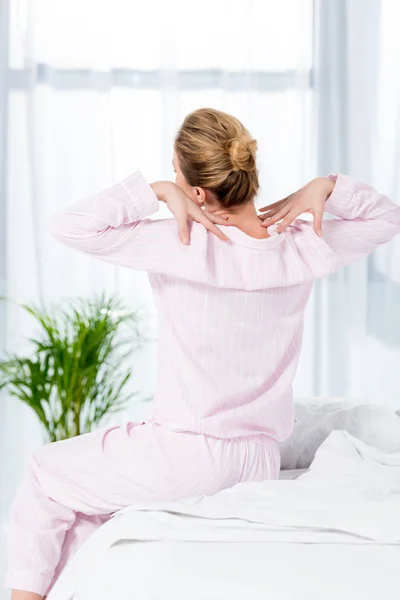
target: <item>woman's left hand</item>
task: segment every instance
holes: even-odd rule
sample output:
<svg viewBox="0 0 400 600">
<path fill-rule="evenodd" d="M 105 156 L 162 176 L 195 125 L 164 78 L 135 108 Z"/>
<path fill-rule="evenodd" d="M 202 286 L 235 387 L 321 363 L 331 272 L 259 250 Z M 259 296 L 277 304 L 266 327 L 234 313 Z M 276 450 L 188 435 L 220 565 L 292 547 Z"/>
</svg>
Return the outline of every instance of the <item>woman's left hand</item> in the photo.
<svg viewBox="0 0 400 600">
<path fill-rule="evenodd" d="M 259 215 L 263 226 L 267 227 L 281 221 L 276 229 L 277 233 L 281 233 L 300 215 L 304 213 L 311 213 L 314 218 L 314 230 L 317 235 L 322 236 L 322 220 L 325 207 L 325 202 L 332 192 L 335 185 L 335 182 L 328 178 L 319 177 L 313 180 L 297 191 L 282 200 L 268 206 L 258 209 L 265 214 Z"/>
</svg>

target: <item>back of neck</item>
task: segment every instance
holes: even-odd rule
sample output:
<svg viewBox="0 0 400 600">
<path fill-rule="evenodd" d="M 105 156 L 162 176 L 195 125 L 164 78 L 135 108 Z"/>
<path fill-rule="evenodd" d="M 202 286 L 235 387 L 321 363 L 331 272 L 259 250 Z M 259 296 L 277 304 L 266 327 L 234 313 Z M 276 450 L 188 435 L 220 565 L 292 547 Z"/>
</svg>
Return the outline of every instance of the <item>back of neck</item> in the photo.
<svg viewBox="0 0 400 600">
<path fill-rule="evenodd" d="M 252 203 L 238 211 L 229 215 L 229 223 L 242 231 L 249 236 L 258 239 L 264 239 L 270 237 L 266 228 L 262 227 L 260 219 L 258 217 L 256 209 Z"/>
</svg>

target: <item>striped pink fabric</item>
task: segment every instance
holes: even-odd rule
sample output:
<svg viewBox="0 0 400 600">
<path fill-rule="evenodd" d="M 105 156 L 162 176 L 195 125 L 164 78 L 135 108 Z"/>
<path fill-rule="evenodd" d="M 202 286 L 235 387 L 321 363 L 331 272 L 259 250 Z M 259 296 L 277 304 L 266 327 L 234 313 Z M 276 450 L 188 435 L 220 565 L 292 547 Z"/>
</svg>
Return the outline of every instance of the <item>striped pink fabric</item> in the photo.
<svg viewBox="0 0 400 600">
<path fill-rule="evenodd" d="M 88 536 L 109 519 L 110 515 L 120 509 L 133 504 L 168 502 L 203 495 L 212 495 L 243 481 L 259 481 L 278 478 L 280 464 L 278 444 L 264 436 L 248 436 L 227 441 L 191 433 L 178 433 L 153 423 L 128 423 L 124 426 L 102 430 L 45 446 L 34 453 L 14 501 L 8 542 L 9 558 L 5 584 L 9 588 L 31 591 L 42 595 L 50 591 L 66 563 Z"/>
<path fill-rule="evenodd" d="M 191 246 L 185 246 L 178 240 L 175 220 L 150 220 L 144 218 L 157 212 L 158 201 L 152 189 L 138 172 L 94 197 L 84 199 L 51 220 L 52 233 L 62 242 L 102 260 L 148 272 L 160 317 L 158 377 L 154 402 L 153 421 L 174 430 L 198 432 L 219 438 L 263 434 L 280 441 L 290 436 L 293 424 L 292 385 L 301 347 L 304 311 L 314 280 L 368 253 L 400 232 L 400 207 L 370 187 L 339 174 L 333 193 L 326 203 L 326 211 L 339 218 L 324 221 L 324 235 L 322 239 L 315 235 L 310 222 L 299 219 L 280 236 L 271 230 L 271 238 L 259 240 L 250 237 L 235 227 L 222 227 L 231 241 L 223 242 L 195 222 L 191 227 Z"/>
</svg>

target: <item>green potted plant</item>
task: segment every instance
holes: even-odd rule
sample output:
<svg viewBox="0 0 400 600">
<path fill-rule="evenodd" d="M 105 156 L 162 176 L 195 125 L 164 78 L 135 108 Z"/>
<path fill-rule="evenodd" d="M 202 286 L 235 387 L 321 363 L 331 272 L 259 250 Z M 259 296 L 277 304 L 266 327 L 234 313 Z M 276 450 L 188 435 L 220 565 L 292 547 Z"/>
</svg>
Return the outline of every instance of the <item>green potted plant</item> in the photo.
<svg viewBox="0 0 400 600">
<path fill-rule="evenodd" d="M 47 441 L 53 442 L 89 432 L 98 427 L 109 414 L 120 410 L 134 394 L 126 392 L 126 385 L 130 377 L 130 371 L 123 366 L 124 360 L 140 343 L 141 339 L 138 328 L 138 315 L 124 310 L 118 301 L 102 296 L 94 300 L 80 299 L 64 308 L 62 304 L 43 309 L 30 305 L 21 305 L 23 309 L 32 315 L 39 326 L 40 332 L 31 341 L 34 351 L 28 356 L 10 356 L 0 362 L 0 387 L 32 408 L 41 422 L 46 434 Z"/>
</svg>

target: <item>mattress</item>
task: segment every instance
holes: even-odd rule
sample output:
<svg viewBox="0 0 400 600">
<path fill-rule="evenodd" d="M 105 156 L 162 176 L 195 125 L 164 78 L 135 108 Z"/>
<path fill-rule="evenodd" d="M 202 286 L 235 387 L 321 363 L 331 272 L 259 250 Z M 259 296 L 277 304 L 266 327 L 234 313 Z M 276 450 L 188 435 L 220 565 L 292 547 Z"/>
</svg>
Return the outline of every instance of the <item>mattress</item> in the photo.
<svg viewBox="0 0 400 600">
<path fill-rule="evenodd" d="M 129 600 L 241 600 L 343 600 L 399 600 L 398 568 L 400 561 L 400 546 L 358 546 L 335 544 L 295 544 L 179 542 L 152 542 L 138 544 L 134 542 L 121 542 L 108 550 L 94 570 L 88 572 L 84 581 L 74 596 L 74 600 L 106 600 L 119 597 Z"/>
</svg>

